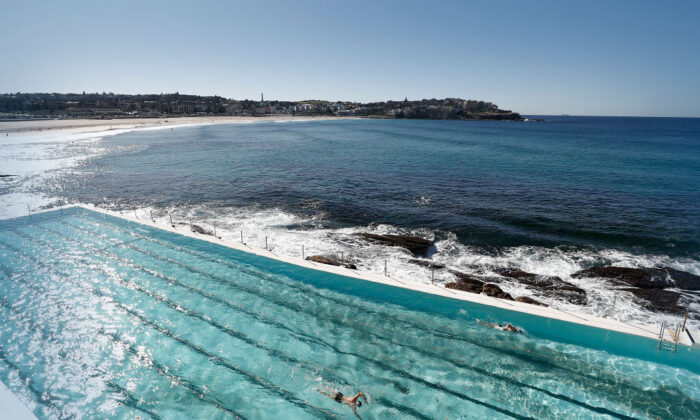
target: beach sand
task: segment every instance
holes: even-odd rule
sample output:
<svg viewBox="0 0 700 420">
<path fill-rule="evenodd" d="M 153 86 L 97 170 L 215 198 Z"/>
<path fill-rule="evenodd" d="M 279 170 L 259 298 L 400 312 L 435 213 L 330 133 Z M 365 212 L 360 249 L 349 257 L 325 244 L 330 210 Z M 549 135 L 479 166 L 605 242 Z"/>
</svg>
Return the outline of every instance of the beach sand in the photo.
<svg viewBox="0 0 700 420">
<path fill-rule="evenodd" d="M 199 125 L 206 124 L 243 123 L 271 121 L 299 121 L 336 119 L 340 117 L 328 116 L 298 116 L 276 115 L 274 116 L 253 117 L 237 116 L 212 116 L 190 117 L 146 118 L 94 119 L 28 120 L 6 121 L 0 121 L 0 135 L 4 137 L 19 133 L 27 133 L 41 131 L 63 130 L 75 133 L 79 132 L 106 131 L 112 129 L 128 129 L 161 126 Z"/>
</svg>

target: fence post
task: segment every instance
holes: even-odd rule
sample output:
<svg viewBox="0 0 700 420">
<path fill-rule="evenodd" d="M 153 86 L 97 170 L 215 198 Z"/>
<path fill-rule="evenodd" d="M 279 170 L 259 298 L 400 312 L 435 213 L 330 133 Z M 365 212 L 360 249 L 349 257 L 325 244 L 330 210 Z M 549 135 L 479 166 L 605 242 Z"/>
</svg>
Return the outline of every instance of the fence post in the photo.
<svg viewBox="0 0 700 420">
<path fill-rule="evenodd" d="M 431 283 L 434 284 L 434 278 L 435 270 L 434 265 L 431 264 Z"/>
<path fill-rule="evenodd" d="M 344 264 L 344 253 L 345 252 L 341 251 L 341 264 Z"/>
<path fill-rule="evenodd" d="M 269 251 L 268 244 L 268 238 L 269 237 L 265 236 L 265 249 Z"/>
<path fill-rule="evenodd" d="M 551 295 L 550 303 L 549 307 L 552 307 L 553 305 L 554 294 Z"/>
<path fill-rule="evenodd" d="M 149 210 L 150 217 L 153 222 L 154 222 L 152 211 L 153 210 Z"/>
<path fill-rule="evenodd" d="M 240 234 L 240 242 L 243 243 L 243 233 L 241 229 Z"/>
<path fill-rule="evenodd" d="M 302 259 L 305 259 L 305 253 L 304 246 L 303 244 L 301 245 L 302 251 Z"/>
<path fill-rule="evenodd" d="M 384 275 L 387 276 L 387 262 L 385 259 L 384 270 Z"/>
</svg>

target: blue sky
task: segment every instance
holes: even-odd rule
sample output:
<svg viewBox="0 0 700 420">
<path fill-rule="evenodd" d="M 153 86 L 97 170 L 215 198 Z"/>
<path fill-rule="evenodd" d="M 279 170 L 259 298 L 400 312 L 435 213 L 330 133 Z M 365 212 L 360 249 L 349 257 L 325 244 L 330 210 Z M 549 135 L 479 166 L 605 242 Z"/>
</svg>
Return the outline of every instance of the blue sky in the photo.
<svg viewBox="0 0 700 420">
<path fill-rule="evenodd" d="M 322 1 L 211 1 L 110 1 L 0 1 L 0 93 L 17 91 L 153 93 L 173 92 L 220 95 L 237 99 L 258 98 L 262 90 L 269 99 L 387 100 L 453 97 L 484 99 L 525 114 L 700 116 L 700 1 L 558 1 L 440 2 L 382 1 L 360 2 Z"/>
</svg>

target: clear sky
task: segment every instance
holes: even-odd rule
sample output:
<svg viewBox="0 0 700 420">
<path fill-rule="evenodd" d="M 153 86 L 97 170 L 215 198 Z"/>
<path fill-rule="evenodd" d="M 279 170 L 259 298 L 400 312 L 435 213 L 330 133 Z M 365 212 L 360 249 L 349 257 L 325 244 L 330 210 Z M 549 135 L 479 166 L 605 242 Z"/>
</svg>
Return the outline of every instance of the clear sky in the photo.
<svg viewBox="0 0 700 420">
<path fill-rule="evenodd" d="M 388 100 L 453 97 L 483 99 L 525 114 L 700 116 L 700 1 L 475 1 L 254 1 L 20 1 L 0 0 L 0 92 L 82 92 L 149 93 L 172 92 L 220 95 L 237 99 L 258 98 L 263 91 L 268 99 Z"/>
</svg>

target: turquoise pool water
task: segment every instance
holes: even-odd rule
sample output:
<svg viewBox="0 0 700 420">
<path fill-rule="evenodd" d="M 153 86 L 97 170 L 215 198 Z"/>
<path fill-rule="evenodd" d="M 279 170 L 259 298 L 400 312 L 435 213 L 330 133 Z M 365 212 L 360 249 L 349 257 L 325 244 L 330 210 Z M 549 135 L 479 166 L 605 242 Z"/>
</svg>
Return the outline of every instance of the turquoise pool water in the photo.
<svg viewBox="0 0 700 420">
<path fill-rule="evenodd" d="M 371 403 L 358 409 L 361 418 L 697 418 L 700 411 L 699 352 L 685 349 L 657 354 L 655 341 L 429 295 L 303 268 L 81 209 L 71 209 L 0 221 L 0 379 L 27 403 L 39 418 L 277 418 L 355 418 L 351 410 L 320 394 L 316 389 L 331 388 L 350 394 L 364 390 Z M 519 324 L 529 332 L 523 335 L 501 333 L 474 323 L 476 318 Z"/>
</svg>

